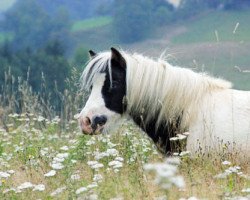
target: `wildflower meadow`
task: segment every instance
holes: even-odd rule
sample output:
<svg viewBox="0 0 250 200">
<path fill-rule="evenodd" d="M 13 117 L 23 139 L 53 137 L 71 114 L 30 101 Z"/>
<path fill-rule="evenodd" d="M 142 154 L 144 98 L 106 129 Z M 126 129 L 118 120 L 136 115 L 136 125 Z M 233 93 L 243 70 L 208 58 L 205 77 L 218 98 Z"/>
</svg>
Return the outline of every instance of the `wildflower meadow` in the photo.
<svg viewBox="0 0 250 200">
<path fill-rule="evenodd" d="M 58 116 L 45 101 L 31 90 L 26 81 L 19 81 L 18 94 L 11 90 L 11 86 L 6 82 L 4 96 L 0 96 L 1 100 L 0 143 L 0 199 L 91 199 L 110 200 L 153 199 L 157 200 L 174 199 L 188 200 L 203 199 L 250 199 L 250 166 L 248 160 L 238 161 L 238 154 L 230 155 L 225 152 L 218 154 L 191 156 L 188 151 L 177 152 L 170 156 L 160 154 L 150 139 L 128 118 L 125 116 L 115 131 L 93 136 L 83 135 L 79 128 L 78 121 L 74 117 L 84 104 L 85 96 L 82 91 L 68 90 L 61 94 L 64 103 Z M 184 143 L 190 133 L 186 132 L 170 139 L 172 143 L 178 141 Z M 21 100 L 22 104 L 17 114 L 15 110 L 16 102 Z M 72 84 L 78 82 L 74 80 Z"/>
</svg>

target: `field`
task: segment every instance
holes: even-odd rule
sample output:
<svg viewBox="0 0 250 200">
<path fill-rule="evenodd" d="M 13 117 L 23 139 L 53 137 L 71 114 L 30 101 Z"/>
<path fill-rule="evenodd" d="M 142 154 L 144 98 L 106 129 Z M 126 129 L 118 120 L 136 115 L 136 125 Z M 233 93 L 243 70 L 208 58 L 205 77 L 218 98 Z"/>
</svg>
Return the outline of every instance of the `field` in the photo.
<svg viewBox="0 0 250 200">
<path fill-rule="evenodd" d="M 199 199 L 232 199 L 237 196 L 248 196 L 250 186 L 250 170 L 248 162 L 238 163 L 233 156 L 229 157 L 225 154 L 209 158 L 205 157 L 189 158 L 188 153 L 184 152 L 182 156 L 178 156 L 181 161 L 178 173 L 177 168 L 171 171 L 173 167 L 162 163 L 165 159 L 157 151 L 149 139 L 136 127 L 129 121 L 125 119 L 117 132 L 111 135 L 83 136 L 79 131 L 76 120 L 68 121 L 65 129 L 61 129 L 61 120 L 57 117 L 51 120 L 30 113 L 21 115 L 15 114 L 10 114 L 5 129 L 2 125 L 0 132 L 0 138 L 1 142 L 0 155 L 1 162 L 0 167 L 0 199 L 27 199 L 27 195 L 31 199 L 158 199 L 167 199 L 175 199 L 195 197 Z M 148 172 L 146 163 L 156 163 L 161 162 L 157 169 L 158 173 L 161 167 L 164 173 L 157 174 L 158 178 L 154 172 Z M 180 177 L 184 177 L 185 185 L 184 186 Z M 154 179 L 161 182 L 155 184 Z"/>
<path fill-rule="evenodd" d="M 236 197 L 249 195 L 250 181 L 250 169 L 249 160 L 239 160 L 240 155 L 236 153 L 232 155 L 228 154 L 226 146 L 223 147 L 223 151 L 219 153 L 212 153 L 208 155 L 198 155 L 192 158 L 185 149 L 180 153 L 175 153 L 173 158 L 167 158 L 158 152 L 150 139 L 133 123 L 125 115 L 113 132 L 94 136 L 83 135 L 80 131 L 75 116 L 83 105 L 85 97 L 83 92 L 72 89 L 79 77 L 75 76 L 70 78 L 69 83 L 72 87 L 60 96 L 65 100 L 59 117 L 41 97 L 31 91 L 26 80 L 19 81 L 18 92 L 12 91 L 13 78 L 9 72 L 6 77 L 6 81 L 4 85 L 4 95 L 0 96 L 0 199 L 27 199 L 27 195 L 31 199 L 100 199 L 107 200 L 168 199 L 172 200 L 181 199 L 196 199 L 232 199 Z M 20 114 L 15 114 L 15 107 L 18 102 L 22 105 L 19 109 Z M 179 142 L 185 144 L 185 138 Z"/>
<path fill-rule="evenodd" d="M 188 28 L 187 32 L 173 37 L 172 42 L 178 44 L 196 43 L 205 42 L 221 42 L 225 41 L 244 42 L 250 42 L 250 26 L 248 22 L 249 18 L 249 10 L 240 12 L 234 11 L 230 11 L 218 12 L 212 11 L 202 16 L 198 19 L 193 20 L 189 21 L 192 23 L 185 24 Z"/>
<path fill-rule="evenodd" d="M 74 22 L 74 24 L 72 26 L 71 31 L 73 32 L 84 31 L 93 29 L 102 27 L 107 25 L 111 23 L 112 22 L 112 18 L 110 17 L 95 17 L 97 18 L 93 18 L 79 21 Z"/>
</svg>

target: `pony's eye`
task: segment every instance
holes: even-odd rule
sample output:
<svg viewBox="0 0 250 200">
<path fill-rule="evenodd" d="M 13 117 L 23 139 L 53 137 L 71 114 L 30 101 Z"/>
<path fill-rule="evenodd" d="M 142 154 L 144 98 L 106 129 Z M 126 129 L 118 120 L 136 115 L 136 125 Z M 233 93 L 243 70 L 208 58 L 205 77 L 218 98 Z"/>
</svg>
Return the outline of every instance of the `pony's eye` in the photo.
<svg viewBox="0 0 250 200">
<path fill-rule="evenodd" d="M 111 88 L 113 89 L 118 88 L 119 84 L 119 82 L 117 81 L 112 81 L 112 87 Z"/>
</svg>

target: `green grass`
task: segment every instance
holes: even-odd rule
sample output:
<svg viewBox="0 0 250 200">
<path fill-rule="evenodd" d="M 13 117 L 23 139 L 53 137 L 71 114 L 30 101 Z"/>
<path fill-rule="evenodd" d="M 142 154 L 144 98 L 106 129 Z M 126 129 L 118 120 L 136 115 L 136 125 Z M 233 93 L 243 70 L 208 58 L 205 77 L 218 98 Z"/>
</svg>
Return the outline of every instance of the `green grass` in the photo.
<svg viewBox="0 0 250 200">
<path fill-rule="evenodd" d="M 195 196 L 200 199 L 222 199 L 229 196 L 247 196 L 240 190 L 250 187 L 250 181 L 242 176 L 233 173 L 222 179 L 217 179 L 213 177 L 223 172 L 230 167 L 222 164 L 222 160 L 226 159 L 232 162 L 231 166 L 240 165 L 243 175 L 249 175 L 250 172 L 249 163 L 237 163 L 236 156 L 228 157 L 224 154 L 219 156 L 213 155 L 209 158 L 205 157 L 190 158 L 187 156 L 181 158 L 181 163 L 179 167 L 179 174 L 184 177 L 186 184 L 186 190 L 180 190 L 174 186 L 169 189 L 163 189 L 154 183 L 155 174 L 144 171 L 144 163 L 163 162 L 163 157 L 155 149 L 154 145 L 151 142 L 139 129 L 126 120 L 121 127 L 112 135 L 84 136 L 78 131 L 77 121 L 72 121 L 67 124 L 66 128 L 62 130 L 59 125 L 59 120 L 45 121 L 39 121 L 37 116 L 30 114 L 11 116 L 7 117 L 7 123 L 8 131 L 0 126 L 0 139 L 1 143 L 0 154 L 0 172 L 7 172 L 10 170 L 15 170 L 6 178 L 0 178 L 0 199 L 27 199 L 27 195 L 30 199 L 90 199 L 93 194 L 97 195 L 99 199 L 107 200 L 120 197 L 126 200 L 133 200 L 142 199 L 149 200 L 167 195 L 168 199 L 173 200 Z M 51 164 L 59 154 L 66 154 L 68 155 L 61 162 L 64 168 L 57 171 L 56 175 L 48 178 L 43 175 L 52 169 Z M 46 187 L 44 191 L 33 191 L 33 187 L 28 189 L 22 189 L 17 193 L 8 189 L 16 189 L 25 182 L 30 182 L 35 185 L 42 184 Z M 119 158 L 122 159 L 122 166 L 118 168 L 110 166 L 109 163 Z M 94 169 L 90 166 L 89 161 L 96 161 L 103 166 L 98 169 Z M 66 188 L 60 193 L 52 197 L 52 192 L 62 187 Z M 82 187 L 87 188 L 85 192 L 78 194 L 75 192 Z M 93 180 L 95 175 L 102 176 L 101 181 Z M 114 152 L 107 155 L 111 150 Z M 97 184 L 92 188 L 94 182 Z M 72 176 L 79 178 L 73 179 Z M 102 156 L 98 158 L 95 156 Z"/>
<path fill-rule="evenodd" d="M 72 32 L 87 31 L 93 29 L 98 28 L 111 24 L 112 20 L 112 17 L 107 16 L 105 17 L 97 17 L 84 20 L 76 21 L 72 26 L 71 30 Z"/>
<path fill-rule="evenodd" d="M 174 44 L 197 43 L 202 42 L 206 42 L 227 41 L 234 41 L 241 42 L 239 41 L 250 42 L 250 25 L 249 21 L 250 17 L 249 9 L 245 11 L 215 11 L 196 17 L 192 20 L 186 21 L 180 24 L 188 29 L 185 33 L 173 37 L 172 41 Z M 237 30 L 233 33 L 237 23 L 239 23 Z M 217 38 L 215 32 L 219 33 Z"/>
<path fill-rule="evenodd" d="M 249 70 L 250 56 L 249 58 L 250 50 L 250 44 L 228 43 L 218 42 L 220 43 L 198 44 L 187 44 L 183 45 L 181 49 L 181 53 L 174 55 L 177 59 L 177 65 L 194 69 L 196 71 L 204 71 L 214 76 L 223 78 L 232 82 L 234 86 L 232 88 L 243 90 L 250 90 L 250 75 Z"/>
<path fill-rule="evenodd" d="M 77 112 L 75 108 L 80 108 L 82 103 L 77 103 L 76 99 L 84 97 L 68 91 L 63 96 L 65 103 L 61 114 L 62 118 L 46 119 L 37 114 L 45 109 L 39 104 L 30 91 L 26 92 L 26 81 L 18 87 L 25 97 L 21 102 L 30 109 L 24 109 L 24 114 L 8 114 L 9 112 L 14 113 L 14 106 L 6 107 L 0 103 L 0 199 L 27 199 L 27 195 L 31 199 L 93 199 L 91 195 L 96 195 L 99 199 L 108 200 L 112 198 L 128 200 L 136 200 L 140 199 L 151 200 L 159 197 L 172 200 L 194 196 L 200 199 L 226 199 L 226 197 L 247 196 L 242 190 L 250 187 L 250 169 L 249 160 L 238 162 L 238 154 L 229 155 L 223 151 L 216 154 L 211 153 L 209 157 L 200 155 L 196 157 L 180 156 L 180 164 L 175 175 L 182 176 L 186 184 L 185 190 L 181 190 L 173 185 L 168 189 L 164 189 L 155 183 L 156 174 L 145 170 L 144 166 L 148 163 L 163 163 L 164 156 L 157 152 L 155 146 L 146 134 L 128 120 L 123 120 L 120 125 L 112 135 L 111 133 L 92 136 L 84 135 L 80 132 L 78 122 L 69 111 Z M 235 166 L 240 166 L 239 174 L 232 173 L 220 180 L 214 177 Z M 63 169 L 56 169 L 56 175 L 49 177 L 44 176 L 59 162 Z M 20 189 L 21 185 L 27 181 L 33 184 L 31 188 Z M 41 191 L 33 191 L 35 185 L 41 184 L 46 188 Z M 90 161 L 100 165 L 98 169 L 91 166 Z M 226 166 L 221 163 L 226 160 L 230 161 L 232 164 Z M 17 99 L 13 96 L 10 101 L 7 95 L 1 102 L 6 99 L 10 102 Z M 53 116 L 53 110 L 44 111 L 49 116 Z M 63 113 L 69 114 L 70 118 L 66 121 Z M 60 193 L 54 194 L 59 188 L 64 188 Z M 84 187 L 85 191 L 81 193 L 76 192 Z M 76 97 L 67 100 L 67 95 Z M 118 165 L 110 165 L 115 162 L 119 161 Z M 32 104 L 37 104 L 37 108 Z M 5 94 L 9 93 L 7 89 Z"/>
</svg>

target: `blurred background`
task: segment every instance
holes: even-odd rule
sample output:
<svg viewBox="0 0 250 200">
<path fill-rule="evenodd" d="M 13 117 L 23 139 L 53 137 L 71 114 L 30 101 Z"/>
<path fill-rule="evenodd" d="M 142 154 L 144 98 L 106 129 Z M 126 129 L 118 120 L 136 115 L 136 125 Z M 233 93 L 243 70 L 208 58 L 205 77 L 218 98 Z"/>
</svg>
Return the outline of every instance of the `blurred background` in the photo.
<svg viewBox="0 0 250 200">
<path fill-rule="evenodd" d="M 107 50 L 112 46 L 131 52 L 138 52 L 153 58 L 158 58 L 163 51 L 170 55 L 168 60 L 174 65 L 191 68 L 197 71 L 206 71 L 215 76 L 224 78 L 233 82 L 235 88 L 250 91 L 250 1 L 246 0 L 90 0 L 0 0 L 0 95 L 4 92 L 4 85 L 11 81 L 12 86 L 15 90 L 15 84 L 22 80 L 26 80 L 32 91 L 39 93 L 51 93 L 50 98 L 55 101 L 55 91 L 62 92 L 73 85 L 66 82 L 70 77 L 80 75 L 88 58 L 88 50 L 100 51 Z M 61 105 L 54 102 L 52 104 Z"/>
</svg>

